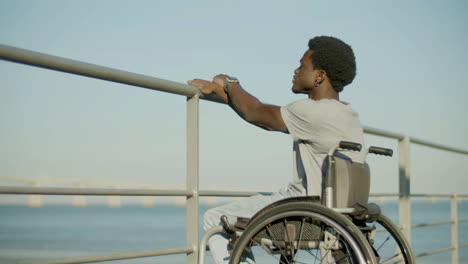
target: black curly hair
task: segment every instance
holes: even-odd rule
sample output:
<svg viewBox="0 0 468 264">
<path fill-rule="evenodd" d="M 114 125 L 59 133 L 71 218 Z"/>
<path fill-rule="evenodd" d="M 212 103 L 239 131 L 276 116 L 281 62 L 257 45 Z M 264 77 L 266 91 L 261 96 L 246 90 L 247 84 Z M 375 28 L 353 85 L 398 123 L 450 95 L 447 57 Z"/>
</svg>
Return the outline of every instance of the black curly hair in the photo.
<svg viewBox="0 0 468 264">
<path fill-rule="evenodd" d="M 334 37 L 326 36 L 319 36 L 312 39 L 310 39 L 308 45 L 310 50 L 313 50 L 311 57 L 314 68 L 324 70 L 329 78 L 332 86 L 337 92 L 341 92 L 345 86 L 351 83 L 356 75 L 356 66 L 355 57 L 352 49 L 349 45 Z"/>
</svg>

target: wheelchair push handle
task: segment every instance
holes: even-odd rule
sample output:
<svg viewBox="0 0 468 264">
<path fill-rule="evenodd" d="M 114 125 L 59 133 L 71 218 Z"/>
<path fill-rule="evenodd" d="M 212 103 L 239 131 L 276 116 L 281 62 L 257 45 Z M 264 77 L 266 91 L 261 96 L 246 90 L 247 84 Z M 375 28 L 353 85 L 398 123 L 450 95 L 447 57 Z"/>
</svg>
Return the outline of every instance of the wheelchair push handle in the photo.
<svg viewBox="0 0 468 264">
<path fill-rule="evenodd" d="M 369 153 L 391 157 L 393 154 L 393 150 L 391 149 L 373 146 L 372 146 L 368 148 L 368 153 Z M 340 141 L 338 147 L 342 149 L 354 151 L 361 151 L 362 147 L 362 145 L 358 143 L 347 141 Z"/>
<path fill-rule="evenodd" d="M 391 149 L 384 148 L 372 146 L 368 148 L 368 153 L 371 153 L 379 155 L 387 156 L 391 157 L 393 154 L 393 150 Z"/>
<path fill-rule="evenodd" d="M 339 148 L 354 151 L 361 151 L 362 146 L 361 144 L 347 141 L 340 141 L 339 146 Z"/>
</svg>

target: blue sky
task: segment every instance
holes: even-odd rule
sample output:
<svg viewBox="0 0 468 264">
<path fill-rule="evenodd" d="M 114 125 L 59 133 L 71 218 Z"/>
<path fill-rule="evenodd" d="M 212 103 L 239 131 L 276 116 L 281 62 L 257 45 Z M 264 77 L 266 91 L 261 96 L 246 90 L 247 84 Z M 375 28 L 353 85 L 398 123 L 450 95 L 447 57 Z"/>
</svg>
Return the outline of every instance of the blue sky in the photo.
<svg viewBox="0 0 468 264">
<path fill-rule="evenodd" d="M 224 73 L 238 77 L 245 88 L 264 102 L 281 105 L 303 98 L 290 92 L 293 71 L 297 66 L 310 38 L 320 35 L 331 35 L 342 39 L 353 47 L 357 57 L 358 76 L 341 94 L 341 100 L 350 102 L 359 113 L 364 125 L 391 131 L 468 150 L 468 125 L 465 108 L 468 95 L 468 78 L 465 64 L 468 58 L 467 2 L 463 1 L 305 1 L 0 1 L 0 43 L 180 82 L 195 78 L 212 78 L 215 74 Z M 95 184 L 104 183 L 180 187 L 185 185 L 185 98 L 178 96 L 0 61 L 0 176 L 36 179 L 46 178 Z M 263 131 L 245 123 L 224 105 L 202 101 L 200 121 L 200 188 L 275 190 L 288 182 L 292 172 L 291 138 L 287 135 Z M 466 193 L 468 166 L 467 158 L 412 145 L 412 191 L 419 193 Z M 369 161 L 374 169 L 372 192 L 397 192 L 397 158 L 388 159 L 371 157 Z M 367 144 L 397 147 L 396 142 L 367 135 Z"/>
</svg>

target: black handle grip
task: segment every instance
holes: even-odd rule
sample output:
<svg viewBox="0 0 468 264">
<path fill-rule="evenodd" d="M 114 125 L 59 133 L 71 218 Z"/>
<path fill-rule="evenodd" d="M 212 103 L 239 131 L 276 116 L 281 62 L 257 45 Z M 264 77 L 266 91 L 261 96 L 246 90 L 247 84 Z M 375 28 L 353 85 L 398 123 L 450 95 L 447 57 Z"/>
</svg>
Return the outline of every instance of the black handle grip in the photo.
<svg viewBox="0 0 468 264">
<path fill-rule="evenodd" d="M 390 156 L 390 158 L 393 154 L 393 150 L 391 149 L 384 148 L 372 146 L 370 146 L 368 152 L 371 153 L 379 155 Z"/>
<path fill-rule="evenodd" d="M 348 150 L 356 151 L 360 151 L 362 147 L 362 145 L 361 144 L 347 141 L 340 141 L 339 146 L 340 148 Z"/>
</svg>

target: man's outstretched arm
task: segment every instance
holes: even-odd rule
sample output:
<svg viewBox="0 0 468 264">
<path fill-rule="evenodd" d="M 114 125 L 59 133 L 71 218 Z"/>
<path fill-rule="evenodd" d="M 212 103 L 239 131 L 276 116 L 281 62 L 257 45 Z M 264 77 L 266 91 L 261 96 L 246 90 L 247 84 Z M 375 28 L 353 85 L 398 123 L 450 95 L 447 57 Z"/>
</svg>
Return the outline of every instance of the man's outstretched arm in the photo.
<svg viewBox="0 0 468 264">
<path fill-rule="evenodd" d="M 205 94 L 209 94 L 214 93 L 233 108 L 242 118 L 248 122 L 265 129 L 273 131 L 280 131 L 288 134 L 288 130 L 283 120 L 279 106 L 264 104 L 243 89 L 239 83 L 232 83 L 228 85 L 227 94 L 224 90 L 224 82 L 228 76 L 220 74 L 214 77 L 213 82 L 197 79 L 188 81 L 188 84 L 198 88 Z"/>
</svg>

